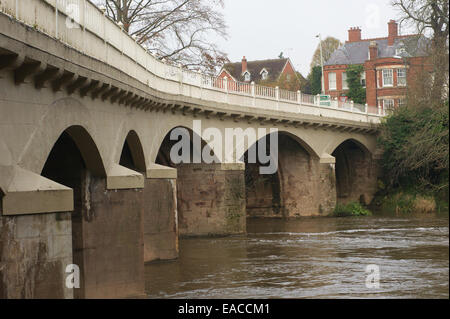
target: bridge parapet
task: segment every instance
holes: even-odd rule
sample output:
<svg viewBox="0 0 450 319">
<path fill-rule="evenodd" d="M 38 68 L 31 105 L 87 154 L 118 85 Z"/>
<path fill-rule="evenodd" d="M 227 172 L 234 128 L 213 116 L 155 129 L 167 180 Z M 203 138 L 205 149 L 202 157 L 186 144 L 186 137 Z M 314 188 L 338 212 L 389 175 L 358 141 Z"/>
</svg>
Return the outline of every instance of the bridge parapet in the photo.
<svg viewBox="0 0 450 319">
<path fill-rule="evenodd" d="M 101 10 L 88 0 L 30 0 L 26 2 L 13 0 L 5 0 L 0 3 L 0 10 L 20 21 L 54 38 L 86 55 L 110 65 L 131 76 L 140 82 L 161 92 L 214 102 L 218 102 L 262 110 L 270 110 L 301 114 L 322 116 L 332 118 L 362 122 L 380 123 L 380 118 L 384 115 L 383 110 L 375 107 L 342 102 L 335 100 L 330 102 L 329 106 L 320 105 L 319 97 L 305 94 L 301 92 L 294 92 L 242 82 L 230 83 L 223 79 L 187 70 L 160 60 L 150 53 Z M 41 50 L 50 51 L 54 48 L 42 47 Z"/>
</svg>

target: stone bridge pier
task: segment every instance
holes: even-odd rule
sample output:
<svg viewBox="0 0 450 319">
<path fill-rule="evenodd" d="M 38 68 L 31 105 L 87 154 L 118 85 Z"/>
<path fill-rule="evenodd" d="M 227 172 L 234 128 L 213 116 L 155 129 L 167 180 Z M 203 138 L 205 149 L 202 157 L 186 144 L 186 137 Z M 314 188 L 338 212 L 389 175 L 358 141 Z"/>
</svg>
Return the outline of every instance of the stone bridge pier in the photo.
<svg viewBox="0 0 450 319">
<path fill-rule="evenodd" d="M 291 217 L 329 215 L 333 210 L 336 203 L 336 186 L 334 158 L 318 158 L 311 149 L 300 140 L 290 134 L 280 133 L 278 140 L 278 170 L 274 174 L 264 175 L 259 173 L 260 163 L 253 164 L 246 162 L 246 205 L 248 217 Z"/>
</svg>

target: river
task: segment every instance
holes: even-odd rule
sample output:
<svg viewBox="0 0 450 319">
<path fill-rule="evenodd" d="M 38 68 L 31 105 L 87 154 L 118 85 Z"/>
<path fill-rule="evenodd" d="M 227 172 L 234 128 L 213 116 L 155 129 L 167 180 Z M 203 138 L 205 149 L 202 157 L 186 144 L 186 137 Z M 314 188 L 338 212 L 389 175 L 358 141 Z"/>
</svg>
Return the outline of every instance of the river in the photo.
<svg viewBox="0 0 450 319">
<path fill-rule="evenodd" d="M 218 238 L 193 238 L 180 240 L 180 255 L 177 260 L 169 262 L 156 262 L 145 266 L 146 291 L 149 298 L 449 298 L 449 222 L 448 213 L 436 215 L 352 217 L 338 218 L 306 218 L 286 220 L 260 219 L 247 219 L 247 235 Z M 367 265 L 376 265 L 379 275 L 379 288 L 372 284 L 366 287 Z"/>
</svg>

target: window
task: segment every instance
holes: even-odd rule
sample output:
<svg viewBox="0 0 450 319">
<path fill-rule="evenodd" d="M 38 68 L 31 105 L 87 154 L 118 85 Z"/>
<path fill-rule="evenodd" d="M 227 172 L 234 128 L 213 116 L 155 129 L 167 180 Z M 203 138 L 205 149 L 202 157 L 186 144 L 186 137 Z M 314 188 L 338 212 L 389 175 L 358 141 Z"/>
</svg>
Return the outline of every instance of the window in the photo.
<svg viewBox="0 0 450 319">
<path fill-rule="evenodd" d="M 383 106 L 385 110 L 390 110 L 394 109 L 394 100 L 392 99 L 384 99 L 383 102 Z"/>
<path fill-rule="evenodd" d="M 329 84 L 329 90 L 336 90 L 336 73 L 330 73 L 328 74 Z"/>
<path fill-rule="evenodd" d="M 251 77 L 250 78 L 250 73 L 249 72 L 245 72 L 244 75 L 245 82 L 246 81 L 250 81 Z"/>
<path fill-rule="evenodd" d="M 401 56 L 405 54 L 406 53 L 406 49 L 402 47 L 401 48 L 397 48 L 396 51 L 396 56 Z"/>
<path fill-rule="evenodd" d="M 265 70 L 263 70 L 261 74 L 262 81 L 263 80 L 267 80 L 268 76 L 268 72 Z"/>
<path fill-rule="evenodd" d="M 398 99 L 398 106 L 400 107 L 405 105 L 406 103 L 406 102 L 405 98 L 402 98 Z"/>
<path fill-rule="evenodd" d="M 343 72 L 342 75 L 342 89 L 348 89 L 347 76 L 346 72 Z"/>
<path fill-rule="evenodd" d="M 383 68 L 382 73 L 383 86 L 393 86 L 393 70 L 391 69 L 384 69 Z"/>
<path fill-rule="evenodd" d="M 287 74 L 286 77 L 287 81 L 290 81 L 291 79 L 291 74 Z"/>
<path fill-rule="evenodd" d="M 397 85 L 400 86 L 406 86 L 406 69 L 404 68 L 400 68 L 402 69 L 397 69 Z"/>
<path fill-rule="evenodd" d="M 366 85 L 366 74 L 364 70 L 361 74 L 361 79 L 360 77 L 362 87 L 364 87 L 365 89 Z"/>
</svg>

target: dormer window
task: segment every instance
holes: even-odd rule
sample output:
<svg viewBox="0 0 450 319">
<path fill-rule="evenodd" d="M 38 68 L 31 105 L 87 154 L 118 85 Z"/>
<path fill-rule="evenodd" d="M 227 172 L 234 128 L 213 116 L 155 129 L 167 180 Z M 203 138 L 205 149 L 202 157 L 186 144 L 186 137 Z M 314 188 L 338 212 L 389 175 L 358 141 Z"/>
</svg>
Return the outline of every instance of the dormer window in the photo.
<svg viewBox="0 0 450 319">
<path fill-rule="evenodd" d="M 267 80 L 268 78 L 268 71 L 265 69 L 264 69 L 260 72 L 261 76 L 262 81 L 263 80 Z"/>
<path fill-rule="evenodd" d="M 250 73 L 247 71 L 244 73 L 244 79 L 246 82 L 250 81 L 251 77 Z"/>
<path fill-rule="evenodd" d="M 401 56 L 405 54 L 406 53 L 406 49 L 403 47 L 398 48 L 396 50 L 396 54 L 397 56 Z"/>
</svg>

